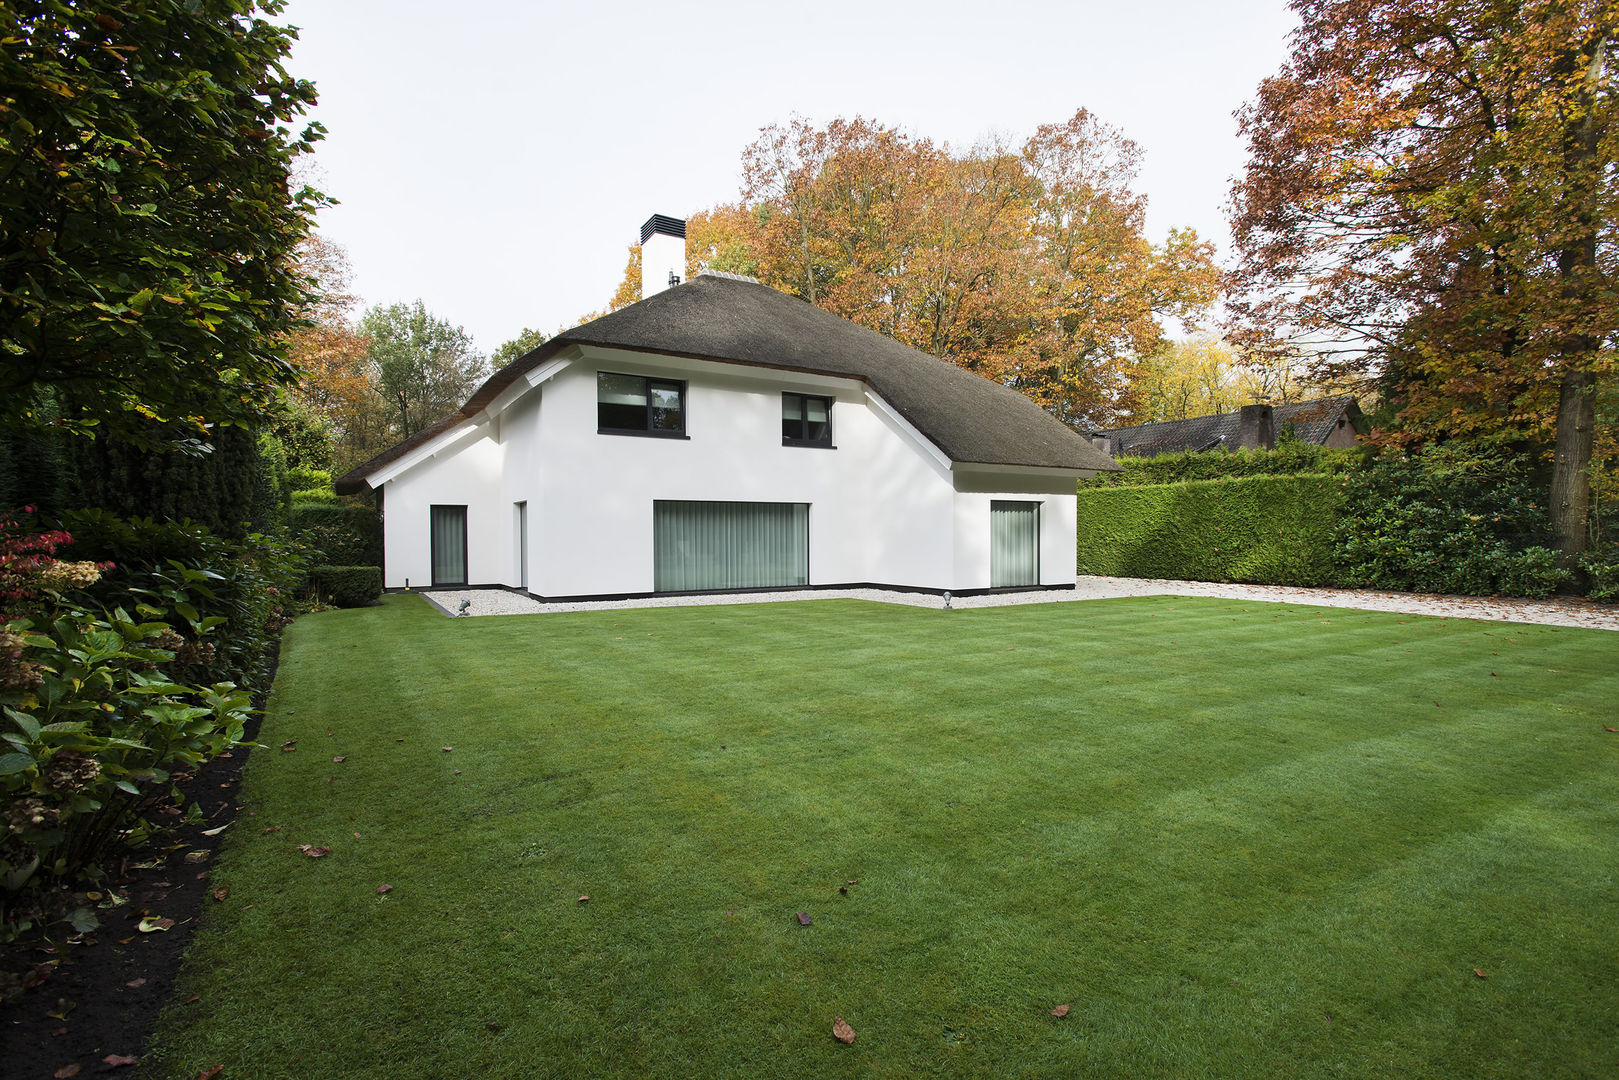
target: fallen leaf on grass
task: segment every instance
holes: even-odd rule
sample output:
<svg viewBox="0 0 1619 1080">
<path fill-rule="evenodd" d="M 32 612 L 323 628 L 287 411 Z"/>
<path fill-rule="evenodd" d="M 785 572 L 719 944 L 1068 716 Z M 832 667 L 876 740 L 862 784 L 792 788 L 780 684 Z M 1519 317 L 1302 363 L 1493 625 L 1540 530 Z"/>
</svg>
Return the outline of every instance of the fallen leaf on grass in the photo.
<svg viewBox="0 0 1619 1080">
<path fill-rule="evenodd" d="M 274 825 L 265 828 L 262 830 L 261 835 L 272 833 L 276 831 L 280 831 L 283 827 L 279 825 Z"/>
<path fill-rule="evenodd" d="M 453 751 L 453 746 L 444 746 L 440 749 L 445 752 L 449 752 Z"/>
<path fill-rule="evenodd" d="M 145 978 L 137 978 L 126 982 L 125 985 L 130 988 L 138 988 L 145 985 L 147 981 Z"/>
<path fill-rule="evenodd" d="M 305 844 L 299 846 L 299 850 L 309 858 L 316 859 L 326 856 L 331 852 L 331 848 Z"/>
<path fill-rule="evenodd" d="M 585 903 L 591 900 L 590 896 L 586 895 L 582 895 L 578 897 L 578 903 Z"/>
<path fill-rule="evenodd" d="M 198 1074 L 196 1080 L 214 1080 L 223 1072 L 224 1068 L 223 1064 L 219 1064 L 211 1067 Z"/>
<path fill-rule="evenodd" d="M 103 1063 L 111 1067 L 130 1066 L 136 1064 L 138 1060 L 137 1056 L 129 1055 L 110 1054 L 101 1059 Z"/>
<path fill-rule="evenodd" d="M 52 1074 L 55 1080 L 66 1080 L 79 1074 L 81 1070 L 81 1066 L 76 1063 L 70 1063 L 59 1068 Z"/>
<path fill-rule="evenodd" d="M 280 745 L 281 752 L 292 752 L 296 750 L 296 744 L 297 740 L 289 740 Z"/>
<path fill-rule="evenodd" d="M 812 917 L 807 913 L 803 912 L 799 912 L 796 916 L 798 923 L 803 926 L 808 926 L 812 924 Z"/>
<path fill-rule="evenodd" d="M 1619 733 L 1619 728 L 1605 726 L 1604 729 L 1606 732 L 1613 733 Z"/>
<path fill-rule="evenodd" d="M 145 933 L 170 930 L 176 923 L 173 919 L 153 916 L 149 916 L 141 919 L 137 927 L 140 932 Z"/>
<path fill-rule="evenodd" d="M 403 738 L 397 738 L 395 739 L 396 743 L 401 743 L 405 741 L 405 739 Z"/>
<path fill-rule="evenodd" d="M 227 885 L 214 888 L 212 895 L 216 902 L 222 902 L 229 898 L 230 892 L 230 886 Z"/>
<path fill-rule="evenodd" d="M 840 1015 L 834 1018 L 833 1035 L 839 1041 L 845 1044 L 852 1044 L 856 1038 L 855 1032 Z"/>
<path fill-rule="evenodd" d="M 377 887 L 376 891 L 378 895 L 383 895 L 392 891 L 393 887 L 391 884 L 382 884 Z"/>
<path fill-rule="evenodd" d="M 1478 978 L 1483 979 L 1488 978 L 1487 974 L 1480 969 L 1474 968 L 1474 973 Z"/>
<path fill-rule="evenodd" d="M 847 886 L 840 886 L 838 890 L 841 895 L 848 896 L 848 890 Z"/>
<path fill-rule="evenodd" d="M 200 1001 L 200 995 L 193 994 L 181 1004 L 188 1005 Z"/>
<path fill-rule="evenodd" d="M 341 763 L 346 760 L 346 756 L 344 755 L 333 756 L 332 761 L 335 763 Z"/>
<path fill-rule="evenodd" d="M 1062 1004 L 1055 1007 L 1051 1010 L 1051 1015 L 1058 1018 L 1066 1017 L 1070 1011 L 1070 1005 L 1066 1004 Z"/>
</svg>

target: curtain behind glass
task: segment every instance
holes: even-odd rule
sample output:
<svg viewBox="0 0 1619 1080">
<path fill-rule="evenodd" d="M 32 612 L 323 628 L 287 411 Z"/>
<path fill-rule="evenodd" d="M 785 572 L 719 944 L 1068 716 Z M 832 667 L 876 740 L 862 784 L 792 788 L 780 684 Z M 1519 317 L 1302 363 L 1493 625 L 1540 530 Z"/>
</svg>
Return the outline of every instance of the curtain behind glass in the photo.
<svg viewBox="0 0 1619 1080">
<path fill-rule="evenodd" d="M 1039 556 L 1038 543 L 1038 502 L 991 501 L 991 586 L 996 588 L 1037 585 Z"/>
<path fill-rule="evenodd" d="M 654 590 L 659 592 L 799 586 L 808 584 L 808 504 L 672 501 L 654 502 Z"/>
<path fill-rule="evenodd" d="M 465 584 L 467 580 L 466 565 L 466 506 L 431 506 L 430 513 L 432 572 L 432 585 Z"/>
</svg>

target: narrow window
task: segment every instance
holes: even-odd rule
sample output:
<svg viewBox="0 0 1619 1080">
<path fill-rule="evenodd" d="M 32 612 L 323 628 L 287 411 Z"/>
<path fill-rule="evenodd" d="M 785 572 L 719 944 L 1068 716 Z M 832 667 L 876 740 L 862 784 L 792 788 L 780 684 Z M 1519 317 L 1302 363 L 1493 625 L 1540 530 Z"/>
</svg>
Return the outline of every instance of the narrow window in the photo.
<svg viewBox="0 0 1619 1080">
<path fill-rule="evenodd" d="M 784 445 L 832 447 L 832 436 L 830 417 L 833 398 L 794 393 L 784 393 L 782 407 L 782 432 Z"/>
<path fill-rule="evenodd" d="M 602 432 L 635 433 L 668 436 L 683 436 L 685 431 L 684 418 L 685 383 L 638 376 L 598 372 L 598 430 Z"/>
</svg>

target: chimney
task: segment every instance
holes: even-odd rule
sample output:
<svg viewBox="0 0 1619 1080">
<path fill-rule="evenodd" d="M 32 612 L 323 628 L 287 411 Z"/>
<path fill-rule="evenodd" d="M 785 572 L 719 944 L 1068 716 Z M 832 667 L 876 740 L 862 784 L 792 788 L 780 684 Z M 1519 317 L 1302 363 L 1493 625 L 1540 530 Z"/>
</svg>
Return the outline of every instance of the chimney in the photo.
<svg viewBox="0 0 1619 1080">
<path fill-rule="evenodd" d="M 1275 436 L 1272 406 L 1260 403 L 1241 406 L 1240 417 L 1235 449 L 1251 449 L 1258 448 L 1273 449 L 1275 445 Z"/>
<path fill-rule="evenodd" d="M 686 257 L 685 246 L 686 224 L 684 220 L 654 213 L 641 227 L 642 299 L 648 298 L 682 281 L 686 272 Z"/>
</svg>

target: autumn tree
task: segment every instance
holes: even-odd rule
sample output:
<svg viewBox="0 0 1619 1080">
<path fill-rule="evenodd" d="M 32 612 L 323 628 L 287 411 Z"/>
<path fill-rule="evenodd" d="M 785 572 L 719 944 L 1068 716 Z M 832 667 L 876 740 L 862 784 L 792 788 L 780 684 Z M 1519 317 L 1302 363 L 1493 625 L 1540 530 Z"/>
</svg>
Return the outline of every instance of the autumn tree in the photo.
<svg viewBox="0 0 1619 1080">
<path fill-rule="evenodd" d="M 462 328 L 432 315 L 419 299 L 410 304 L 377 305 L 367 310 L 359 322 L 359 333 L 368 339 L 367 356 L 378 393 L 386 404 L 394 436 L 405 439 L 459 408 L 489 373 L 485 359 L 474 350 L 470 335 Z"/>
<path fill-rule="evenodd" d="M 743 200 L 688 219 L 688 254 L 696 265 L 748 274 L 846 318 L 1021 390 L 1068 422 L 1106 425 L 1133 412 L 1132 377 L 1136 364 L 1163 344 L 1165 319 L 1196 319 L 1213 300 L 1217 281 L 1212 248 L 1189 230 L 1173 231 L 1163 246 L 1144 237 L 1145 200 L 1132 190 L 1140 155 L 1136 145 L 1083 110 L 1063 124 L 1045 125 L 1021 145 L 993 139 L 961 152 L 865 119 L 837 120 L 820 129 L 801 119 L 765 128 L 744 153 Z M 639 295 L 634 251 L 613 307 Z"/>
<path fill-rule="evenodd" d="M 33 0 L 0 3 L 0 427 L 34 432 L 48 426 L 154 448 L 204 442 L 212 425 L 256 425 L 296 373 L 282 350 L 305 293 L 292 253 L 323 198 L 308 187 L 289 184 L 289 168 L 322 135 L 318 125 L 296 126 L 315 96 L 312 84 L 289 75 L 283 66 L 296 34 L 253 13 L 280 14 L 281 0 L 161 0 L 100 7 Z"/>
<path fill-rule="evenodd" d="M 289 413 L 278 421 L 278 429 L 296 465 L 334 469 L 339 473 L 375 454 L 389 444 L 392 437 L 385 407 L 376 387 L 369 357 L 369 342 L 349 321 L 357 301 L 352 291 L 352 272 L 345 249 L 320 234 L 312 232 L 298 248 L 298 264 L 310 283 L 313 297 L 303 310 L 306 323 L 289 334 L 287 352 L 299 371 L 299 379 L 288 391 Z M 320 441 L 325 441 L 326 462 L 318 460 Z"/>
<path fill-rule="evenodd" d="M 1586 547 L 1596 398 L 1600 384 L 1614 376 L 1619 309 L 1615 232 L 1619 209 L 1613 49 L 1619 42 L 1619 6 L 1610 0 L 1294 0 L 1301 19 L 1289 60 L 1239 115 L 1252 157 L 1233 194 L 1234 232 L 1241 261 L 1231 282 L 1242 298 L 1232 307 L 1251 345 L 1310 341 L 1324 375 L 1382 379 L 1399 406 L 1399 435 L 1408 440 L 1450 437 L 1550 449 L 1554 463 L 1550 499 L 1559 548 L 1568 559 Z"/>
</svg>

